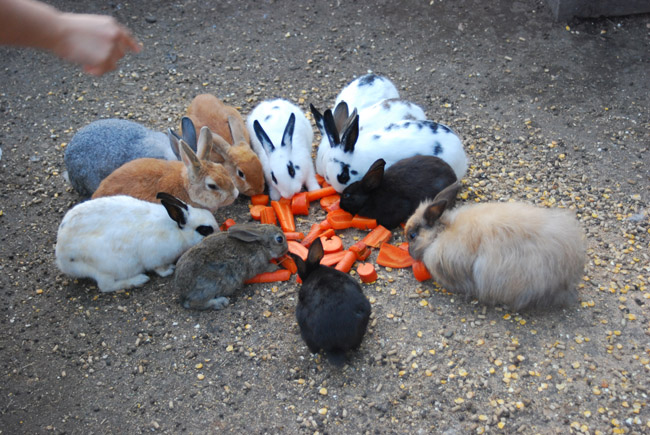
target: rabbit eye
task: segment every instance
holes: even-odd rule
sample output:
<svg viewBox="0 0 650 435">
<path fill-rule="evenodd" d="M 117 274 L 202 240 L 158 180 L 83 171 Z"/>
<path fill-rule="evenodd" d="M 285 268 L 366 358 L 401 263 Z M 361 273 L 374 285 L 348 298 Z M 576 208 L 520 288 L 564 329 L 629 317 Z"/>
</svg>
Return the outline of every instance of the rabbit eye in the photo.
<svg viewBox="0 0 650 435">
<path fill-rule="evenodd" d="M 410 240 L 414 240 L 418 235 L 419 234 L 415 231 L 413 231 L 409 233 L 408 236 Z"/>
<path fill-rule="evenodd" d="M 196 231 L 201 235 L 204 236 L 204 237 L 214 233 L 214 228 L 210 226 L 203 225 L 196 227 Z"/>
<path fill-rule="evenodd" d="M 237 174 L 240 178 L 245 179 L 245 175 L 242 170 L 239 169 L 237 172 Z"/>
<path fill-rule="evenodd" d="M 348 193 L 343 193 L 343 198 L 349 199 L 351 195 Z"/>
<path fill-rule="evenodd" d="M 209 189 L 214 190 L 219 190 L 218 186 L 216 184 L 210 183 L 207 185 Z"/>
<path fill-rule="evenodd" d="M 275 239 L 276 243 L 281 244 L 282 244 L 284 240 L 284 236 L 282 235 L 276 235 Z"/>
</svg>

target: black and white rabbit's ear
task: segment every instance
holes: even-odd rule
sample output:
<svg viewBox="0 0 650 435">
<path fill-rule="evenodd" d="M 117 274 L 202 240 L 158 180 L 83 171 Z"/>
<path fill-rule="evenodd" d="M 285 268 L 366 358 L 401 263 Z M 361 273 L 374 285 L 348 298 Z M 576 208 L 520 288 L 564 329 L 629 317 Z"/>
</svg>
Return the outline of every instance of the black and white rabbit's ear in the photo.
<svg viewBox="0 0 650 435">
<path fill-rule="evenodd" d="M 456 181 L 438 193 L 431 204 L 426 209 L 424 213 L 424 218 L 428 226 L 433 226 L 445 210 L 451 208 L 455 203 L 456 197 L 462 186 L 460 182 Z"/>
<path fill-rule="evenodd" d="M 285 128 L 282 139 L 281 146 L 285 147 L 289 150 L 293 149 L 292 148 L 293 134 L 294 134 L 295 124 L 296 117 L 294 113 L 291 114 Z"/>
<path fill-rule="evenodd" d="M 342 131 L 345 125 L 348 120 L 349 115 L 349 111 L 347 103 L 345 101 L 341 101 L 335 108 L 333 115 L 338 132 Z"/>
<path fill-rule="evenodd" d="M 314 121 L 322 136 L 325 137 L 326 135 L 323 116 L 315 107 L 314 105 L 310 103 L 310 110 L 312 114 Z"/>
<path fill-rule="evenodd" d="M 197 152 L 197 139 L 195 127 L 192 120 L 188 117 L 184 116 L 181 121 L 182 135 L 182 139 L 191 147 L 193 151 Z"/>
<path fill-rule="evenodd" d="M 173 196 L 165 192 L 160 192 L 156 194 L 156 198 L 160 200 L 162 205 L 164 206 L 170 218 L 175 221 L 180 229 L 183 229 L 188 219 L 188 206 L 184 202 Z"/>
<path fill-rule="evenodd" d="M 384 174 L 385 162 L 383 159 L 379 159 L 373 163 L 364 176 L 361 181 L 361 185 L 364 191 L 368 192 L 377 189 L 380 185 L 383 179 Z"/>
<path fill-rule="evenodd" d="M 270 139 L 262 127 L 258 120 L 255 120 L 253 125 L 256 136 L 263 147 L 268 154 L 272 153 L 275 149 L 275 147 Z"/>
<path fill-rule="evenodd" d="M 359 117 L 355 109 L 350 117 L 346 126 L 341 136 L 341 143 L 343 144 L 343 148 L 344 152 L 349 153 L 353 153 L 355 145 L 357 141 L 359 132 Z"/>
<path fill-rule="evenodd" d="M 339 133 L 331 110 L 327 109 L 323 114 L 323 118 L 325 133 L 327 137 L 330 144 L 331 148 L 336 148 L 341 144 L 340 139 Z"/>
<path fill-rule="evenodd" d="M 265 236 L 264 226 L 257 224 L 239 224 L 233 226 L 228 229 L 228 237 L 234 238 L 248 243 L 262 240 Z"/>
</svg>

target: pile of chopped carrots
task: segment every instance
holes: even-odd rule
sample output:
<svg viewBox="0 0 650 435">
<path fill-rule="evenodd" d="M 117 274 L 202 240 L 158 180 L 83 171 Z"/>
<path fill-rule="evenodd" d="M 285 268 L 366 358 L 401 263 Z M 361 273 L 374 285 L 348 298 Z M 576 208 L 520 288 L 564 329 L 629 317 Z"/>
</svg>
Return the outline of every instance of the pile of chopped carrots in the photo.
<svg viewBox="0 0 650 435">
<path fill-rule="evenodd" d="M 388 243 L 392 236 L 391 231 L 380 225 L 373 219 L 350 214 L 339 207 L 340 195 L 320 177 L 318 178 L 322 188 L 309 192 L 300 192 L 290 199 L 282 198 L 278 201 L 269 201 L 269 196 L 261 194 L 251 197 L 250 213 L 252 218 L 262 223 L 279 225 L 287 238 L 289 252 L 306 261 L 309 247 L 317 237 L 321 239 L 324 251 L 321 264 L 335 268 L 345 273 L 350 272 L 356 262 L 360 262 L 355 271 L 363 283 L 374 283 L 377 279 L 377 271 L 372 263 L 366 262 L 373 248 L 379 248 L 376 264 L 386 267 L 397 268 L 412 267 L 415 279 L 422 281 L 432 278 L 422 262 L 417 262 L 409 255 L 407 242 L 397 246 Z M 297 266 L 291 256 L 287 255 L 274 261 L 283 268 L 272 272 L 263 273 L 245 282 L 248 283 L 264 283 L 290 280 L 292 274 L 297 273 Z M 313 224 L 307 234 L 296 231 L 295 215 L 309 216 L 310 202 L 319 201 L 321 208 L 327 212 L 326 219 L 318 223 Z M 355 228 L 363 231 L 370 230 L 363 239 L 346 248 L 342 239 L 335 231 Z M 225 231 L 236 222 L 229 218 L 220 228 Z"/>
</svg>

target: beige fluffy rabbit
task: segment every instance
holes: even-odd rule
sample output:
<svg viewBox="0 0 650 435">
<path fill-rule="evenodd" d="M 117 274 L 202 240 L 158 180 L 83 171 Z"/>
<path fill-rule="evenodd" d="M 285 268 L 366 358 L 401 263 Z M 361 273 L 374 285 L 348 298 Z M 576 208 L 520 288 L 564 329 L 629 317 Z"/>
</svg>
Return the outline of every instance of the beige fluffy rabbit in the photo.
<svg viewBox="0 0 650 435">
<path fill-rule="evenodd" d="M 423 261 L 435 280 L 447 289 L 487 304 L 504 304 L 514 310 L 568 305 L 577 299 L 575 287 L 582 274 L 585 261 L 584 234 L 576 219 L 566 210 L 541 208 L 521 203 L 489 203 L 465 205 L 448 211 L 461 187 L 457 181 L 438 194 L 434 200 L 423 202 L 407 222 L 405 232 L 413 258 Z"/>
<path fill-rule="evenodd" d="M 173 161 L 146 158 L 133 160 L 121 166 L 104 179 L 93 195 L 93 199 L 106 196 L 125 195 L 152 202 L 158 202 L 156 196 L 159 191 L 167 192 L 192 206 L 216 211 L 219 207 L 229 205 L 235 200 L 239 193 L 232 181 L 228 172 L 223 165 L 203 160 L 211 148 L 211 139 L 212 135 L 208 127 L 201 129 L 198 141 L 198 151 L 196 155 L 185 141 L 180 141 L 180 152 L 182 161 Z"/>
</svg>

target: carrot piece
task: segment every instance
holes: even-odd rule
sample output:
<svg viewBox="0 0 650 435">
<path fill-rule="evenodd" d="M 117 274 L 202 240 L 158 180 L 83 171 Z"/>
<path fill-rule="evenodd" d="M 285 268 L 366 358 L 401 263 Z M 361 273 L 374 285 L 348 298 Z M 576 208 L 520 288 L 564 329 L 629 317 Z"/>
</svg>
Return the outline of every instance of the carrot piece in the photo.
<svg viewBox="0 0 650 435">
<path fill-rule="evenodd" d="M 309 247 L 314 240 L 320 236 L 320 235 L 323 231 L 320 226 L 319 224 L 313 224 L 310 229 L 310 230 L 307 235 L 303 238 L 301 244 L 306 247 Z"/>
<path fill-rule="evenodd" d="M 361 261 L 365 261 L 370 255 L 371 254 L 371 250 L 363 241 L 359 241 L 351 246 L 350 246 L 349 250 L 355 252 L 357 256 L 357 260 Z"/>
<path fill-rule="evenodd" d="M 284 232 L 285 236 L 287 240 L 301 240 L 304 238 L 304 234 L 301 232 Z"/>
<path fill-rule="evenodd" d="M 335 268 L 337 270 L 347 273 L 349 272 L 357 258 L 356 253 L 352 252 L 353 251 L 346 250 L 344 255 L 342 259 L 338 262 Z"/>
<path fill-rule="evenodd" d="M 363 283 L 371 283 L 377 281 L 377 273 L 372 263 L 362 263 L 357 267 L 357 272 Z"/>
<path fill-rule="evenodd" d="M 322 186 L 325 181 L 325 178 L 319 174 L 315 174 L 315 177 L 318 183 L 318 184 Z"/>
<path fill-rule="evenodd" d="M 289 252 L 290 252 L 298 256 L 304 260 L 306 260 L 308 255 L 308 249 L 300 243 L 296 241 L 287 241 L 288 247 Z"/>
<path fill-rule="evenodd" d="M 343 257 L 344 257 L 347 251 L 337 251 L 339 252 L 334 252 L 329 254 L 325 254 L 322 258 L 320 262 L 320 264 L 325 266 L 332 267 L 339 263 Z"/>
<path fill-rule="evenodd" d="M 308 192 L 308 198 L 310 202 L 316 200 L 318 200 L 326 196 L 337 194 L 336 190 L 333 187 L 329 186 L 323 188 L 311 191 Z"/>
<path fill-rule="evenodd" d="M 230 219 L 225 220 L 223 224 L 220 226 L 220 230 L 222 231 L 226 231 L 232 226 L 236 224 L 236 222 L 232 219 L 228 218 Z"/>
<path fill-rule="evenodd" d="M 319 223 L 321 230 L 325 230 L 332 229 L 333 228 L 330 222 L 326 219 L 322 221 Z"/>
<path fill-rule="evenodd" d="M 274 209 L 271 207 L 266 206 L 261 210 L 260 215 L 260 222 L 263 224 L 270 224 L 277 225 L 277 218 Z"/>
<path fill-rule="evenodd" d="M 251 203 L 254 205 L 262 205 L 267 206 L 269 201 L 269 196 L 264 194 L 257 194 L 259 195 L 255 195 L 251 196 Z"/>
<path fill-rule="evenodd" d="M 292 272 L 286 269 L 279 269 L 272 272 L 266 272 L 259 274 L 254 277 L 250 279 L 245 281 L 245 284 L 260 283 L 266 283 L 282 281 L 287 281 L 291 278 Z"/>
<path fill-rule="evenodd" d="M 335 230 L 345 229 L 350 227 L 353 216 L 349 213 L 340 209 L 332 211 L 327 214 L 327 221 L 331 224 L 332 228 L 337 229 Z"/>
<path fill-rule="evenodd" d="M 308 199 L 307 192 L 301 192 L 294 195 L 291 201 L 291 210 L 294 215 L 309 215 L 309 203 Z"/>
<path fill-rule="evenodd" d="M 399 245 L 398 246 L 399 248 L 404 250 L 408 252 L 409 248 L 409 246 L 408 242 L 403 242 Z"/>
<path fill-rule="evenodd" d="M 333 235 L 328 237 L 321 235 L 320 237 L 322 244 L 324 253 L 327 254 L 335 252 L 342 251 L 343 249 L 343 243 L 340 237 Z"/>
<path fill-rule="evenodd" d="M 367 246 L 376 247 L 374 248 L 380 247 L 381 243 L 388 241 L 392 237 L 392 233 L 387 229 L 380 224 L 369 233 L 362 240 Z"/>
<path fill-rule="evenodd" d="M 352 220 L 352 227 L 362 230 L 373 229 L 377 227 L 377 223 L 376 219 L 367 218 L 357 215 L 355 215 Z"/>
<path fill-rule="evenodd" d="M 331 195 L 324 197 L 320 199 L 320 207 L 327 211 L 332 211 L 328 209 L 335 203 L 339 201 L 340 201 L 340 195 L 336 194 L 337 195 Z"/>
<path fill-rule="evenodd" d="M 415 261 L 412 266 L 413 273 L 415 278 L 417 280 L 421 282 L 432 278 L 432 277 L 428 270 L 422 261 Z"/>
<path fill-rule="evenodd" d="M 251 217 L 255 220 L 260 220 L 261 216 L 260 217 L 261 211 L 267 206 L 265 205 L 253 205 L 251 206 L 250 207 L 250 211 Z"/>
<path fill-rule="evenodd" d="M 271 201 L 271 205 L 276 214 L 281 227 L 284 232 L 294 232 L 296 228 L 293 214 L 291 211 L 291 207 L 289 202 L 285 201 Z"/>
<path fill-rule="evenodd" d="M 289 198 L 281 197 L 278 201 L 283 204 L 285 205 L 289 205 L 290 207 L 291 202 L 291 198 Z"/>
<path fill-rule="evenodd" d="M 383 243 L 380 248 L 376 263 L 386 267 L 399 268 L 403 268 L 411 266 L 415 260 L 410 256 L 408 252 L 388 243 Z"/>
<path fill-rule="evenodd" d="M 277 264 L 281 265 L 284 268 L 288 270 L 293 274 L 297 273 L 297 266 L 293 258 L 287 254 L 286 254 L 277 259 Z"/>
</svg>

